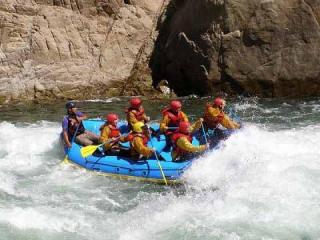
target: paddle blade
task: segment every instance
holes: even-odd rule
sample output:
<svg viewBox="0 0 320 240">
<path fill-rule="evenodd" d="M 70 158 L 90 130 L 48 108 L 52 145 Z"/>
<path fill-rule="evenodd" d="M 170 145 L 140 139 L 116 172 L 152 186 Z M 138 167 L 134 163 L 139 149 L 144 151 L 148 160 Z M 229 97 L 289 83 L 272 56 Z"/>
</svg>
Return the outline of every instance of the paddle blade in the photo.
<svg viewBox="0 0 320 240">
<path fill-rule="evenodd" d="M 83 157 L 87 157 L 93 154 L 100 145 L 88 145 L 90 146 L 82 147 L 80 150 L 81 156 Z"/>
</svg>

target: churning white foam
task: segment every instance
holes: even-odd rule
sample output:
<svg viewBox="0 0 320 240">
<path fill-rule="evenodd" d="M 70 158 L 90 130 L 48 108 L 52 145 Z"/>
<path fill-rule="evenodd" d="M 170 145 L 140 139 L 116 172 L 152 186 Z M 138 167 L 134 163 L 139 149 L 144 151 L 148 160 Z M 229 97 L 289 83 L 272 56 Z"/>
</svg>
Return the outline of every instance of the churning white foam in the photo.
<svg viewBox="0 0 320 240">
<path fill-rule="evenodd" d="M 221 148 L 207 154 L 194 163 L 191 169 L 186 173 L 185 177 L 188 182 L 193 185 L 202 187 L 211 186 L 221 186 L 221 183 L 229 183 L 234 177 L 237 184 L 242 176 L 246 181 L 255 178 L 265 177 L 265 174 L 271 175 L 275 175 L 296 167 L 305 168 L 312 170 L 319 170 L 320 164 L 318 160 L 320 156 L 320 149 L 317 143 L 320 139 L 320 125 L 311 127 L 296 129 L 277 131 L 268 131 L 254 125 L 249 125 L 232 136 L 222 144 Z"/>
<path fill-rule="evenodd" d="M 143 239 L 151 237 L 155 239 L 172 239 L 168 236 L 182 237 L 187 236 L 197 239 L 320 239 L 320 233 L 318 225 L 320 221 L 320 210 L 319 206 L 320 198 L 320 149 L 318 145 L 320 138 L 320 125 L 313 126 L 297 129 L 285 130 L 274 132 L 265 130 L 255 125 L 247 125 L 244 129 L 233 135 L 218 149 L 198 159 L 186 173 L 184 177 L 188 184 L 188 190 L 186 194 L 178 197 L 170 196 L 155 199 L 146 206 L 142 205 L 129 214 L 138 216 L 137 222 L 143 221 L 139 229 L 136 225 L 130 225 L 121 235 L 121 239 Z"/>
<path fill-rule="evenodd" d="M 47 207 L 43 209 L 39 208 L 26 208 L 24 209 L 19 207 L 15 207 L 11 209 L 0 209 L 0 222 L 4 222 L 9 223 L 14 226 L 21 229 L 27 229 L 32 228 L 37 229 L 54 231 L 61 232 L 61 231 L 76 232 L 79 228 L 79 222 L 86 222 L 81 217 L 77 216 L 77 221 L 75 221 L 71 215 L 69 218 L 61 214 L 57 213 L 55 209 Z"/>
<path fill-rule="evenodd" d="M 85 204 L 87 199 L 79 199 L 76 192 L 78 188 L 79 183 L 85 182 L 90 176 L 74 170 L 62 168 L 59 164 L 62 159 L 62 155 L 59 149 L 59 143 L 60 124 L 51 122 L 42 121 L 32 124 L 16 124 L 5 122 L 0 123 L 0 154 L 0 221 L 0 225 L 7 224 L 19 229 L 36 229 L 52 232 L 79 232 L 83 228 L 89 227 L 81 208 L 79 207 L 81 202 Z M 95 211 L 92 206 L 88 206 L 88 210 Z"/>
<path fill-rule="evenodd" d="M 43 167 L 48 153 L 56 148 L 60 127 L 57 123 L 41 122 L 34 124 L 16 125 L 2 121 L 0 125 L 0 191 L 18 197 L 17 201 L 13 198 L 0 207 L 0 222 L 9 224 L 20 229 L 40 229 L 44 231 L 65 232 L 78 232 L 87 239 L 97 240 L 106 239 L 138 240 L 151 238 L 156 239 L 320 239 L 319 225 L 320 219 L 320 150 L 319 146 L 320 136 L 320 125 L 314 125 L 302 128 L 276 131 L 267 130 L 253 124 L 248 124 L 241 130 L 229 138 L 219 149 L 209 153 L 195 161 L 191 168 L 184 174 L 184 179 L 187 183 L 187 191 L 183 194 L 166 189 L 163 193 L 141 191 L 143 185 L 133 185 L 119 181 L 113 182 L 99 176 L 93 177 L 86 172 L 62 167 L 54 166 L 42 175 L 30 176 L 30 171 Z M 22 178 L 30 178 L 37 186 L 28 185 Z"/>
<path fill-rule="evenodd" d="M 16 179 L 16 175 L 22 176 L 26 172 L 40 167 L 46 159 L 46 153 L 51 150 L 57 147 L 57 141 L 59 137 L 59 128 L 57 124 L 43 121 L 33 124 L 16 125 L 8 122 L 1 122 L 0 125 L 0 167 L 0 189 L 10 194 L 13 194 L 15 190 Z M 18 174 L 13 174 L 14 172 Z"/>
</svg>

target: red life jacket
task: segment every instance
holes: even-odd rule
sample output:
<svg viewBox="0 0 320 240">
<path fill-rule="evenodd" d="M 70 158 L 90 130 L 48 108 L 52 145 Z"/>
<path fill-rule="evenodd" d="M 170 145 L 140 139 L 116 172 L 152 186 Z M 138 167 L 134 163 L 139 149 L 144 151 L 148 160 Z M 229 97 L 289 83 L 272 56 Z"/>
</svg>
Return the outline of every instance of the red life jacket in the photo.
<svg viewBox="0 0 320 240">
<path fill-rule="evenodd" d="M 140 107 L 140 109 L 137 109 L 130 107 L 124 111 L 127 113 L 127 117 L 129 113 L 132 112 L 137 120 L 139 121 L 143 121 L 144 120 L 143 116 L 145 112 L 143 107 Z"/>
<path fill-rule="evenodd" d="M 109 136 L 107 137 L 112 138 L 116 138 L 120 136 L 120 130 L 116 127 L 110 124 L 109 126 L 108 124 L 108 126 L 110 130 Z"/>
<path fill-rule="evenodd" d="M 150 139 L 146 136 L 140 133 L 134 133 L 132 132 L 127 135 L 127 139 L 130 143 L 131 147 L 133 142 L 133 141 L 135 137 L 139 137 L 143 139 L 143 142 L 144 146 L 147 146 L 147 144 L 149 140 Z"/>
<path fill-rule="evenodd" d="M 162 111 L 163 117 L 168 116 L 170 120 L 170 122 L 168 126 L 169 127 L 178 127 L 180 122 L 184 120 L 183 115 L 184 114 L 180 111 L 179 110 L 178 114 L 174 113 L 170 108 L 167 108 Z"/>
<path fill-rule="evenodd" d="M 219 124 L 223 121 L 224 117 L 224 112 L 222 111 L 221 110 L 217 117 L 212 116 L 209 112 L 209 109 L 210 107 L 217 108 L 209 104 L 207 104 L 206 107 L 205 113 L 203 117 L 204 118 L 204 122 L 206 126 L 207 127 L 211 129 L 212 129 L 216 128 L 218 124 Z"/>
<path fill-rule="evenodd" d="M 191 144 L 192 142 L 192 136 L 189 134 L 184 134 L 179 132 L 175 132 L 172 137 L 173 147 L 173 152 L 174 150 L 177 154 L 177 156 L 181 156 L 187 153 L 188 153 L 188 152 L 180 148 L 177 144 L 178 140 L 182 137 L 185 137 Z"/>
<path fill-rule="evenodd" d="M 110 130 L 110 134 L 109 132 L 108 138 L 112 138 L 114 137 L 116 138 L 120 136 L 120 130 L 116 127 L 111 124 L 106 123 L 100 127 L 100 131 L 101 131 L 105 128 L 103 127 L 108 127 Z"/>
</svg>

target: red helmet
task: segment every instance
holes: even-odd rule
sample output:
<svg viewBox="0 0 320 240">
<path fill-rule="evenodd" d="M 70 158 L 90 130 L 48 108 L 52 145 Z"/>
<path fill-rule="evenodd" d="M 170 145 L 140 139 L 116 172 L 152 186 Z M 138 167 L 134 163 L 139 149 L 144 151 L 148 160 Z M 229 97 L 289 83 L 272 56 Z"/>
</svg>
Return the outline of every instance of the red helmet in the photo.
<svg viewBox="0 0 320 240">
<path fill-rule="evenodd" d="M 113 113 L 111 113 L 107 115 L 106 119 L 109 123 L 113 123 L 115 121 L 119 119 L 118 115 Z"/>
<path fill-rule="evenodd" d="M 213 105 L 214 105 L 218 107 L 222 107 L 225 103 L 225 100 L 219 97 L 218 97 L 214 100 Z"/>
<path fill-rule="evenodd" d="M 182 106 L 181 102 L 177 100 L 173 100 L 172 102 L 171 100 L 170 107 L 173 111 L 176 111 L 182 107 Z"/>
<path fill-rule="evenodd" d="M 183 121 L 179 123 L 179 132 L 184 133 L 189 133 L 190 123 L 185 121 Z"/>
<path fill-rule="evenodd" d="M 142 100 L 139 98 L 134 97 L 134 98 L 131 99 L 130 102 L 131 107 L 137 107 L 135 108 L 140 107 L 141 103 L 142 105 Z"/>
</svg>

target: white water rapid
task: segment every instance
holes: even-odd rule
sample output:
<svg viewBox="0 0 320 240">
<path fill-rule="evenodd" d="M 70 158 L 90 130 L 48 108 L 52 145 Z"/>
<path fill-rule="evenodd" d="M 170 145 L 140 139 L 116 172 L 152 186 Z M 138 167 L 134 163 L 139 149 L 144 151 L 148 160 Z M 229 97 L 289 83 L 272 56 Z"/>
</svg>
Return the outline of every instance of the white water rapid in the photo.
<svg viewBox="0 0 320 240">
<path fill-rule="evenodd" d="M 97 240 L 119 239 L 123 240 L 162 239 L 282 239 L 320 239 L 320 124 L 314 124 L 303 127 L 281 130 L 266 129 L 261 125 L 249 123 L 240 131 L 229 138 L 219 150 L 211 152 L 197 160 L 185 174 L 186 185 L 184 190 L 175 189 L 143 183 L 122 181 L 99 176 L 83 170 L 59 164 L 64 157 L 59 145 L 60 124 L 42 121 L 31 124 L 16 124 L 0 121 L 0 240 L 33 240 L 37 239 L 54 240 L 60 239 Z"/>
</svg>

